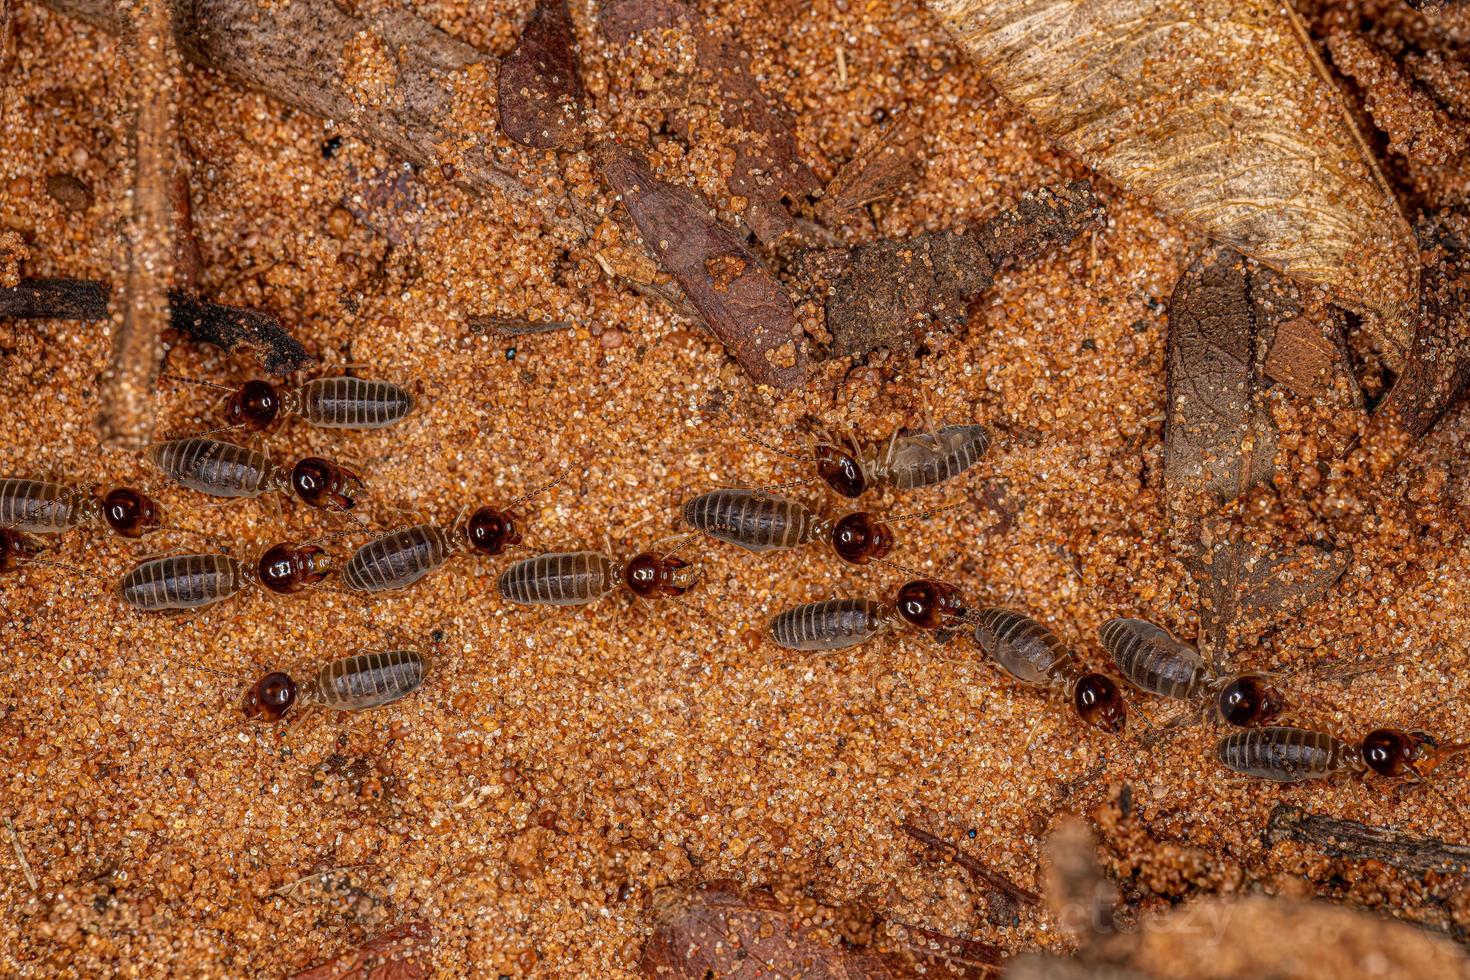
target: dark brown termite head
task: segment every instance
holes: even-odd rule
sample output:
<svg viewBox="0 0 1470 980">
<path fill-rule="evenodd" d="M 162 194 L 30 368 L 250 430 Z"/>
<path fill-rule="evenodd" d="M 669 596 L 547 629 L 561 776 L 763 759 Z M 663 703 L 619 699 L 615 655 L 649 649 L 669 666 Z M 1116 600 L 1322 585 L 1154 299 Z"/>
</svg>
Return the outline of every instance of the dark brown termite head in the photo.
<svg viewBox="0 0 1470 980">
<path fill-rule="evenodd" d="M 290 472 L 290 485 L 293 492 L 309 506 L 343 511 L 350 510 L 355 506 L 355 496 L 364 487 L 361 478 L 350 469 L 326 459 L 317 457 L 307 457 L 297 462 Z"/>
<path fill-rule="evenodd" d="M 1220 718 L 1229 724 L 1242 727 L 1265 725 L 1277 717 L 1286 708 L 1286 700 L 1276 688 L 1272 687 L 1262 675 L 1246 674 L 1235 678 L 1221 687 L 1216 697 L 1216 708 Z"/>
<path fill-rule="evenodd" d="M 922 629 L 935 630 L 951 624 L 966 613 L 960 589 L 952 584 L 929 580 L 917 580 L 906 583 L 898 590 L 895 606 L 900 616 L 909 624 Z"/>
<path fill-rule="evenodd" d="M 324 549 L 315 545 L 301 545 L 285 542 L 272 546 L 262 553 L 257 563 L 257 573 L 260 583 L 271 592 L 281 595 L 287 595 L 297 593 L 324 580 L 331 573 L 331 558 Z"/>
<path fill-rule="evenodd" d="M 644 552 L 635 556 L 627 562 L 622 571 L 623 581 L 632 592 L 642 598 L 651 598 L 659 596 L 680 596 L 695 585 L 695 574 L 691 565 L 680 558 Z"/>
<path fill-rule="evenodd" d="M 860 565 L 885 557 L 895 544 L 895 537 L 890 527 L 867 512 L 852 512 L 835 522 L 830 533 L 830 544 L 838 556 L 847 562 Z"/>
<path fill-rule="evenodd" d="M 1398 777 L 1421 774 L 1420 763 L 1426 761 L 1424 749 L 1433 746 L 1432 740 L 1422 735 L 1389 728 L 1380 728 L 1369 732 L 1362 741 L 1361 750 L 1363 761 L 1371 770 L 1383 776 Z"/>
<path fill-rule="evenodd" d="M 100 511 L 103 518 L 112 531 L 120 536 L 133 539 L 141 538 L 150 531 L 158 528 L 162 522 L 162 508 L 149 496 L 127 487 L 118 487 L 107 492 L 100 501 Z"/>
<path fill-rule="evenodd" d="M 1086 673 L 1079 679 L 1073 690 L 1074 707 L 1078 715 L 1086 724 L 1110 733 L 1121 733 L 1126 725 L 1126 704 L 1117 686 L 1111 678 L 1099 673 Z"/>
<path fill-rule="evenodd" d="M 272 672 L 265 675 L 247 690 L 242 705 L 246 719 L 273 722 L 281 719 L 297 700 L 297 685 L 286 673 Z"/>
<path fill-rule="evenodd" d="M 816 446 L 814 451 L 818 475 L 834 492 L 849 498 L 858 498 L 868 486 L 867 476 L 860 461 L 849 452 L 839 447 L 824 443 Z"/>
<path fill-rule="evenodd" d="M 522 538 L 519 525 L 520 518 L 511 511 L 503 511 L 486 505 L 473 512 L 464 526 L 464 535 L 469 546 L 478 553 L 487 556 L 497 556 L 521 542 Z"/>
<path fill-rule="evenodd" d="M 14 572 L 28 561 L 41 553 L 42 547 L 36 539 L 26 533 L 6 528 L 0 528 L 0 573 Z"/>
<path fill-rule="evenodd" d="M 252 431 L 261 431 L 272 425 L 280 415 L 282 405 L 280 396 L 274 386 L 265 381 L 253 380 L 247 382 L 231 395 L 227 403 L 225 412 L 228 422 L 233 426 L 240 426 Z"/>
</svg>

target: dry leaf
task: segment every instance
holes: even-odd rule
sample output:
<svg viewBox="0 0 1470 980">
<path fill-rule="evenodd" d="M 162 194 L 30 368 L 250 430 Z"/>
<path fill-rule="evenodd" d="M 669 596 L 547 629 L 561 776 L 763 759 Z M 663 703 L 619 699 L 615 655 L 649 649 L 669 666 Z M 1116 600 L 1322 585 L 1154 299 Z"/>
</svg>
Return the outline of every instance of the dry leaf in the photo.
<svg viewBox="0 0 1470 980">
<path fill-rule="evenodd" d="M 509 138 L 524 145 L 540 148 L 570 148 L 579 144 L 583 89 L 575 51 L 575 32 L 565 0 L 540 0 L 514 48 L 502 61 L 498 78 L 497 101 L 502 129 Z"/>
<path fill-rule="evenodd" d="M 414 921 L 395 928 L 325 963 L 295 975 L 294 980 L 421 980 L 433 972 L 427 956 L 433 937 L 433 930 L 426 922 Z"/>
<path fill-rule="evenodd" d="M 655 895 L 659 917 L 640 966 L 647 977 L 728 980 L 735 978 L 831 978 L 835 980 L 891 980 L 919 975 L 938 978 L 980 978 L 994 975 L 1000 953 L 991 946 L 902 926 L 906 939 L 889 938 L 880 922 L 853 909 L 827 906 L 806 898 L 788 903 L 767 890 L 747 889 L 732 881 L 715 881 L 689 891 L 669 889 Z"/>
<path fill-rule="evenodd" d="M 1301 361 L 1303 319 L 1313 324 L 1322 343 L 1310 349 L 1334 383 L 1315 381 L 1308 401 L 1316 412 L 1340 414 L 1355 411 L 1357 397 L 1344 352 L 1326 340 L 1323 324 L 1304 314 L 1304 303 L 1294 283 L 1224 247 L 1202 256 L 1181 277 L 1170 303 L 1165 477 L 1168 507 L 1184 560 L 1200 593 L 1206 645 L 1218 665 L 1229 634 L 1262 628 L 1273 617 L 1292 615 L 1318 599 L 1345 570 L 1347 555 L 1321 544 L 1296 541 L 1290 530 L 1245 525 L 1234 503 L 1256 488 L 1270 491 L 1279 437 L 1270 397 L 1288 392 L 1274 392 L 1268 364 Z M 1271 357 L 1277 336 L 1283 332 L 1292 353 Z"/>
<path fill-rule="evenodd" d="M 840 225 L 868 204 L 894 197 L 917 178 L 922 169 L 925 146 L 920 126 L 907 117 L 884 127 L 876 127 L 866 133 L 853 156 L 829 183 L 817 208 L 818 215 L 828 224 Z"/>
<path fill-rule="evenodd" d="M 1342 305 L 1382 315 L 1378 330 L 1391 358 L 1404 354 L 1412 338 L 1409 317 L 1417 303 L 1418 258 L 1413 236 L 1291 6 L 1271 0 L 929 0 L 948 26 L 1006 96 L 1030 113 L 1047 134 L 1123 187 L 1148 196 L 1157 207 L 1301 282 L 1326 284 Z"/>
</svg>

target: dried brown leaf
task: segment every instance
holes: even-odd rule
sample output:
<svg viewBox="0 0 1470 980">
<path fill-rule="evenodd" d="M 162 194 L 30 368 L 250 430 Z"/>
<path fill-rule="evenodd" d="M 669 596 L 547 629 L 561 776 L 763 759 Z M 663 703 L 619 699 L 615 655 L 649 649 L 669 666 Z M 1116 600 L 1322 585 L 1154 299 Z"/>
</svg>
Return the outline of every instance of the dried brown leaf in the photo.
<svg viewBox="0 0 1470 980">
<path fill-rule="evenodd" d="M 654 896 L 659 918 L 643 955 L 640 968 L 647 977 L 728 980 L 735 978 L 831 978 L 835 980 L 891 980 L 918 975 L 942 978 L 976 978 L 993 976 L 1000 955 L 992 946 L 901 926 L 902 939 L 886 935 L 884 924 L 857 910 L 829 906 L 807 899 L 785 901 L 769 891 L 745 888 L 732 881 L 715 881 L 688 891 L 669 889 Z"/>
<path fill-rule="evenodd" d="M 1235 503 L 1254 489 L 1268 491 L 1274 474 L 1279 435 L 1272 410 L 1273 386 L 1268 370 L 1277 334 L 1299 335 L 1303 331 L 1304 303 L 1294 283 L 1224 247 L 1202 256 L 1181 277 L 1170 303 L 1165 464 L 1166 499 L 1184 561 L 1199 589 L 1207 646 L 1217 663 L 1231 634 L 1259 629 L 1276 616 L 1291 616 L 1320 598 L 1346 568 L 1347 554 L 1317 542 L 1300 542 L 1289 529 L 1252 527 L 1243 523 Z M 1339 382 L 1316 387 L 1312 401 L 1322 411 L 1353 411 L 1355 392 L 1343 351 L 1325 341 L 1312 352 L 1330 358 L 1327 372 Z M 1347 402 L 1334 405 L 1332 395 Z"/>
<path fill-rule="evenodd" d="M 799 386 L 807 375 L 807 358 L 797 336 L 794 306 L 785 290 L 735 233 L 721 224 L 696 190 L 659 181 L 639 155 L 616 149 L 603 158 L 603 175 L 640 230 L 647 248 L 680 285 L 709 327 L 756 382 L 783 388 Z"/>
<path fill-rule="evenodd" d="M 851 160 L 846 163 L 828 185 L 817 210 L 820 217 L 831 225 L 841 224 L 866 205 L 895 196 L 920 175 L 923 163 L 924 142 L 920 128 L 904 119 L 870 131 L 864 136 Z"/>
<path fill-rule="evenodd" d="M 580 130 L 583 90 L 575 48 L 575 34 L 566 0 L 540 0 L 513 50 L 502 60 L 498 80 L 497 101 L 502 129 L 509 138 L 524 145 L 541 148 L 569 148 L 580 144 L 582 135 Z"/>
<path fill-rule="evenodd" d="M 1148 196 L 1159 208 L 1301 282 L 1326 284 L 1342 305 L 1382 315 L 1376 327 L 1391 357 L 1407 351 L 1411 339 L 1409 317 L 1417 301 L 1418 260 L 1413 238 L 1385 182 L 1290 5 L 1269 0 L 929 0 L 948 26 L 1006 96 L 1030 113 L 1047 134 L 1123 187 Z"/>
<path fill-rule="evenodd" d="M 433 930 L 426 922 L 414 921 L 395 928 L 327 962 L 295 975 L 294 980 L 419 980 L 433 974 L 428 954 L 433 938 Z"/>
</svg>

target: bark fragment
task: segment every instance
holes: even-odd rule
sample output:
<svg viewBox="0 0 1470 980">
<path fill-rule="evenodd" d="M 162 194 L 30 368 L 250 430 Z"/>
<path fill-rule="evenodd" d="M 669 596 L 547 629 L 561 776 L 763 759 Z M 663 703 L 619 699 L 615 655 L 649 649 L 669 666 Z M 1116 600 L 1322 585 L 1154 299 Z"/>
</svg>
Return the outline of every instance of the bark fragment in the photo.
<svg viewBox="0 0 1470 980">
<path fill-rule="evenodd" d="M 497 100 L 502 130 L 510 139 L 530 147 L 568 149 L 580 144 L 583 89 L 575 48 L 575 33 L 566 0 L 540 0 L 513 50 L 502 60 L 497 85 Z"/>
<path fill-rule="evenodd" d="M 1470 874 L 1470 846 L 1445 842 L 1434 838 L 1422 838 L 1354 821 L 1308 813 L 1300 807 L 1282 803 L 1276 806 L 1271 815 L 1265 833 L 1266 844 L 1273 846 L 1284 839 L 1319 848 L 1329 855 L 1357 860 L 1373 860 L 1415 873 Z"/>
<path fill-rule="evenodd" d="M 639 155 L 623 150 L 613 150 L 603 158 L 603 175 L 639 228 L 647 248 L 677 281 L 716 336 L 756 382 L 787 389 L 800 385 L 807 375 L 807 358 L 797 336 L 794 307 L 783 286 L 769 273 L 736 234 L 716 220 L 706 202 L 693 190 L 659 181 Z"/>
</svg>

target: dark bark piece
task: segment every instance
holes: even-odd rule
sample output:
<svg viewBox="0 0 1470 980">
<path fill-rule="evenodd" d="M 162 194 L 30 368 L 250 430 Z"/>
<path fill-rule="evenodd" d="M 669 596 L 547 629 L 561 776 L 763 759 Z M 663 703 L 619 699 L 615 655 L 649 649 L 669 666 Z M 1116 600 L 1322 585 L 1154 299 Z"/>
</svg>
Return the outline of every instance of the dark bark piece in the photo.
<svg viewBox="0 0 1470 980">
<path fill-rule="evenodd" d="M 985 944 L 945 937 L 925 930 L 901 927 L 907 935 L 902 941 L 888 935 L 883 922 L 859 910 L 828 906 L 806 899 L 788 904 L 767 890 L 744 888 L 732 881 L 714 881 L 687 891 L 665 889 L 654 896 L 658 919 L 639 966 L 645 976 L 665 978 L 744 978 L 769 977 L 891 980 L 918 975 L 946 978 L 979 978 L 993 975 L 1000 952 Z"/>
<path fill-rule="evenodd" d="M 741 217 L 761 242 L 771 246 L 796 226 L 784 199 L 801 201 L 815 194 L 821 185 L 798 153 L 790 113 L 767 97 L 749 70 L 749 56 L 731 36 L 710 29 L 697 12 L 676 0 L 623 0 L 606 8 L 598 18 L 603 35 L 610 43 L 621 46 L 641 37 L 645 43 L 658 44 L 657 31 L 684 30 L 695 36 L 698 65 L 718 107 L 720 123 L 734 139 L 735 160 L 727 180 L 729 191 L 749 202 Z M 677 109 L 672 115 L 671 128 L 684 139 L 692 136 L 690 121 Z"/>
<path fill-rule="evenodd" d="M 1329 855 L 1357 860 L 1374 860 L 1421 875 L 1431 872 L 1450 874 L 1470 874 L 1470 845 L 1447 843 L 1434 838 L 1422 838 L 1354 821 L 1307 813 L 1299 807 L 1288 804 L 1277 804 L 1271 815 L 1265 833 L 1266 844 L 1273 846 L 1285 839 L 1321 849 Z"/>
<path fill-rule="evenodd" d="M 294 980 L 417 980 L 433 975 L 433 966 L 428 957 L 433 939 L 433 930 L 426 922 L 414 921 L 397 927 L 330 961 L 294 975 Z"/>
<path fill-rule="evenodd" d="M 175 289 L 170 294 L 170 327 L 193 341 L 211 344 L 229 352 L 242 345 L 260 351 L 263 365 L 270 374 L 284 374 L 310 367 L 317 362 L 303 346 L 284 330 L 277 318 L 261 311 L 212 303 Z M 35 319 L 102 320 L 108 317 L 109 286 L 102 282 L 61 279 L 29 279 L 10 289 L 0 289 L 0 318 Z"/>
<path fill-rule="evenodd" d="M 993 891 L 1012 901 L 1027 904 L 1036 904 L 1040 902 L 1039 896 L 1015 884 L 1003 875 L 988 868 L 973 856 L 963 851 L 958 846 L 906 821 L 899 824 L 899 828 L 906 834 L 928 846 L 942 851 L 961 867 Z"/>
<path fill-rule="evenodd" d="M 840 357 L 885 347 L 902 350 L 913 349 L 916 331 L 933 320 L 946 327 L 964 323 L 972 300 L 991 286 L 997 271 L 1010 264 L 1034 258 L 1049 248 L 1069 241 L 1102 219 L 1103 210 L 1086 181 L 1077 181 L 1060 188 L 1045 188 L 1025 194 L 1017 206 L 985 222 L 972 233 L 938 232 L 901 240 L 884 240 L 854 247 L 810 250 L 799 255 L 795 272 L 809 295 L 825 297 L 825 320 L 832 339 L 831 355 Z"/>
<path fill-rule="evenodd" d="M 532 321 L 527 319 L 503 317 L 488 315 L 472 315 L 467 318 L 467 323 L 471 332 L 477 334 L 493 333 L 503 337 L 515 337 L 547 333 L 571 328 L 573 324 L 569 321 L 545 320 Z"/>
<path fill-rule="evenodd" d="M 1470 260 L 1470 214 L 1456 209 L 1424 217 L 1416 227 L 1423 260 L 1421 310 L 1414 343 L 1403 372 L 1378 409 L 1374 422 L 1375 427 L 1399 428 L 1416 438 L 1427 434 L 1442 416 L 1462 400 L 1470 383 Z"/>
<path fill-rule="evenodd" d="M 1290 533 L 1244 527 L 1230 506 L 1254 488 L 1268 486 L 1273 476 L 1278 434 L 1267 400 L 1271 382 L 1266 369 L 1277 332 L 1303 316 L 1303 302 L 1295 284 L 1224 247 L 1201 256 L 1181 277 L 1170 303 L 1165 453 L 1166 500 L 1183 560 L 1200 592 L 1204 644 L 1217 667 L 1231 635 L 1261 628 L 1273 618 L 1294 615 L 1318 599 L 1346 569 L 1348 554 L 1316 543 L 1292 541 Z M 1345 360 L 1334 369 L 1339 378 L 1349 375 Z"/>
<path fill-rule="evenodd" d="M 840 225 L 869 204 L 894 197 L 916 179 L 922 171 L 924 143 L 920 130 L 901 119 L 884 128 L 875 128 L 865 135 L 851 160 L 846 163 L 828 185 L 817 207 L 817 214 L 829 224 Z"/>
<path fill-rule="evenodd" d="M 583 90 L 575 46 L 575 33 L 566 0 L 540 0 L 514 48 L 501 62 L 497 99 L 502 129 L 509 138 L 524 145 L 537 148 L 572 148 L 582 143 L 581 124 Z"/>
<path fill-rule="evenodd" d="M 782 286 L 761 264 L 735 233 L 718 222 L 701 196 L 693 190 L 659 181 L 639 155 L 614 149 L 602 160 L 603 175 L 641 231 L 646 246 L 664 268 L 674 277 L 714 333 L 755 381 L 783 388 L 798 387 L 806 378 L 808 361 L 797 336 L 794 306 Z"/>
</svg>

